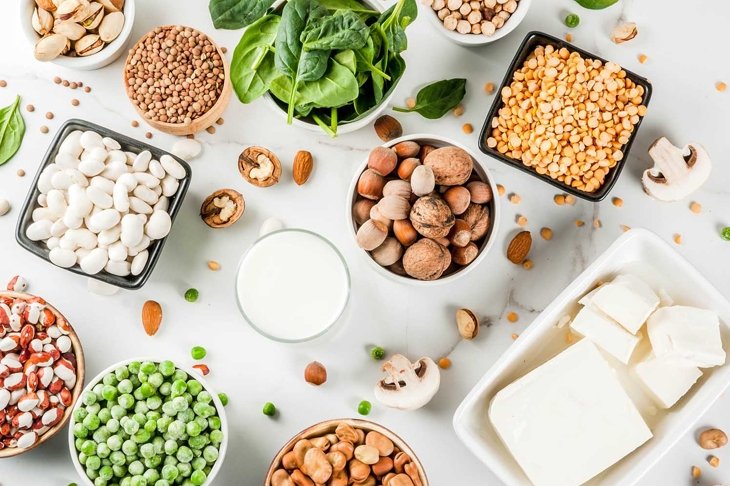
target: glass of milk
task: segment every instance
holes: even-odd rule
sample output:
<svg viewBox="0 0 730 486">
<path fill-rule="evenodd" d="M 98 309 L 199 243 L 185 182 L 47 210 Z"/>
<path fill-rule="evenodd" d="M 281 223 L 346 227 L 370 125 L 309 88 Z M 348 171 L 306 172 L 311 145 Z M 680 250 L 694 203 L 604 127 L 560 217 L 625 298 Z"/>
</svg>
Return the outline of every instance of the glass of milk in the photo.
<svg viewBox="0 0 730 486">
<path fill-rule="evenodd" d="M 330 241 L 315 233 L 302 229 L 283 229 L 265 235 L 257 240 L 243 256 L 239 266 L 236 282 L 237 301 L 242 314 L 255 330 L 268 338 L 282 342 L 302 342 L 321 336 L 336 323 L 346 308 L 350 292 L 350 277 L 346 262 L 340 252 Z"/>
</svg>

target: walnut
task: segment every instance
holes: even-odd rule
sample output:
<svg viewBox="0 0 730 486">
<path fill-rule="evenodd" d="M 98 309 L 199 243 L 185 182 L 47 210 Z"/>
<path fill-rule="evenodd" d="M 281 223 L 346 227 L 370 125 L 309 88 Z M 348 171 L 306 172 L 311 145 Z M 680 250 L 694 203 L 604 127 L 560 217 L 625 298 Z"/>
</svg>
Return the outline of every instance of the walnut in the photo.
<svg viewBox="0 0 730 486">
<path fill-rule="evenodd" d="M 430 195 L 421 197 L 417 200 L 412 207 L 410 214 L 411 221 L 415 229 L 422 235 L 428 238 L 439 238 L 447 236 L 451 228 L 455 222 L 455 218 L 451 210 L 444 200 L 439 197 Z"/>
</svg>

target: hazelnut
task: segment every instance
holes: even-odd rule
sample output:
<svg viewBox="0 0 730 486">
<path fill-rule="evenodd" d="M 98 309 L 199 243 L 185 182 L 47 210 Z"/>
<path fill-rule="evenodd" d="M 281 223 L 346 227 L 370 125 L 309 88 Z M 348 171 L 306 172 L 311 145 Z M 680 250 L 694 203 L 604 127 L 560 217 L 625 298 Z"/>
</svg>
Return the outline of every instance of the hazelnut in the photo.
<svg viewBox="0 0 730 486">
<path fill-rule="evenodd" d="M 371 200 L 367 199 L 359 199 L 353 206 L 353 218 L 357 225 L 361 225 L 370 218 L 370 212 L 372 207 L 375 206 L 375 202 Z"/>
<path fill-rule="evenodd" d="M 423 161 L 424 165 L 431 167 L 435 176 L 436 184 L 440 185 L 453 186 L 464 184 L 468 181 L 473 169 L 473 161 L 470 155 L 464 150 L 458 147 L 451 146 L 436 149 L 429 153 Z"/>
<path fill-rule="evenodd" d="M 406 273 L 401 260 L 388 267 L 387 268 L 391 271 L 397 275 L 401 276 L 406 277 L 409 275 Z"/>
<path fill-rule="evenodd" d="M 427 195 L 434 191 L 435 187 L 435 178 L 431 168 L 423 165 L 418 165 L 412 173 L 410 180 L 412 192 L 419 197 Z"/>
<path fill-rule="evenodd" d="M 419 144 L 413 141 L 403 141 L 393 146 L 393 149 L 398 156 L 402 159 L 408 158 L 415 157 L 419 154 L 421 148 Z"/>
<path fill-rule="evenodd" d="M 388 228 L 381 222 L 369 219 L 358 229 L 356 237 L 357 242 L 360 247 L 368 251 L 370 251 L 381 245 L 387 236 Z"/>
<path fill-rule="evenodd" d="M 471 201 L 470 191 L 465 186 L 455 186 L 447 189 L 443 194 L 443 198 L 455 215 L 461 215 L 468 207 Z"/>
<path fill-rule="evenodd" d="M 394 170 L 397 164 L 398 160 L 395 150 L 386 147 L 378 146 L 371 151 L 368 160 L 368 168 L 369 168 L 381 176 L 386 176 Z"/>
<path fill-rule="evenodd" d="M 405 181 L 410 181 L 411 176 L 416 167 L 422 164 L 419 159 L 413 158 L 407 158 L 400 163 L 397 169 L 397 174 L 399 178 Z"/>
<path fill-rule="evenodd" d="M 464 247 L 457 247 L 455 246 L 450 249 L 453 262 L 461 266 L 466 266 L 473 262 L 479 252 L 479 250 L 475 243 L 471 242 Z"/>
<path fill-rule="evenodd" d="M 384 115 L 375 120 L 374 126 L 376 133 L 380 139 L 386 142 L 402 136 L 403 132 L 402 127 L 399 121 L 390 115 Z"/>
<path fill-rule="evenodd" d="M 468 223 L 461 219 L 456 219 L 454 224 L 451 229 L 448 236 L 449 242 L 456 247 L 465 247 L 471 240 L 471 233 L 472 235 L 471 227 Z"/>
<path fill-rule="evenodd" d="M 409 219 L 403 219 L 401 220 L 397 220 L 393 222 L 393 232 L 397 240 L 404 246 L 409 246 L 416 242 L 418 238 L 418 234 Z"/>
<path fill-rule="evenodd" d="M 315 361 L 310 363 L 309 363 L 305 369 L 304 375 L 305 381 L 309 383 L 317 386 L 321 385 L 326 382 L 327 378 L 327 372 L 325 367 L 319 362 Z"/>
<path fill-rule="evenodd" d="M 373 220 L 381 223 L 389 230 L 392 226 L 393 220 L 386 217 L 382 214 L 377 203 L 376 205 L 371 208 L 369 216 Z"/>
<path fill-rule="evenodd" d="M 413 206 L 410 213 L 410 219 L 415 229 L 422 235 L 428 238 L 437 238 L 447 236 L 455 220 L 454 216 L 447 204 L 441 198 L 434 196 L 425 196 L 418 199 Z"/>
<path fill-rule="evenodd" d="M 491 188 L 488 184 L 480 181 L 472 181 L 466 185 L 471 197 L 471 202 L 478 204 L 484 204 L 489 202 L 492 200 L 493 196 Z"/>
<path fill-rule="evenodd" d="M 424 160 L 427 155 L 431 152 L 437 148 L 431 145 L 422 145 L 418 155 L 419 160 Z"/>
<path fill-rule="evenodd" d="M 403 253 L 403 248 L 400 242 L 395 237 L 387 237 L 382 244 L 371 252 L 372 258 L 380 265 L 386 267 L 394 264 L 399 261 Z"/>
<path fill-rule="evenodd" d="M 412 193 L 411 186 L 408 182 L 400 179 L 394 179 L 396 180 L 391 180 L 386 183 L 383 190 L 383 196 L 387 196 L 392 195 L 401 197 L 406 199 L 406 200 L 410 199 Z"/>
<path fill-rule="evenodd" d="M 438 243 L 428 238 L 423 238 L 407 248 L 404 254 L 402 262 L 406 273 L 412 277 L 421 280 L 434 280 L 439 278 L 449 266 L 451 262 L 451 256 L 447 249 Z"/>
<path fill-rule="evenodd" d="M 377 200 L 381 198 L 383 194 L 383 190 L 385 183 L 385 179 L 379 174 L 372 169 L 368 168 L 362 173 L 358 181 L 357 187 L 357 191 L 359 195 L 365 198 L 373 200 Z"/>
<path fill-rule="evenodd" d="M 471 203 L 461 217 L 465 221 L 471 226 L 472 235 L 470 240 L 477 241 L 486 235 L 490 227 L 489 211 L 487 207 L 477 204 Z"/>
<path fill-rule="evenodd" d="M 378 202 L 377 207 L 381 215 L 391 220 L 400 220 L 408 217 L 411 207 L 408 200 L 398 196 L 393 195 L 384 197 Z"/>
</svg>

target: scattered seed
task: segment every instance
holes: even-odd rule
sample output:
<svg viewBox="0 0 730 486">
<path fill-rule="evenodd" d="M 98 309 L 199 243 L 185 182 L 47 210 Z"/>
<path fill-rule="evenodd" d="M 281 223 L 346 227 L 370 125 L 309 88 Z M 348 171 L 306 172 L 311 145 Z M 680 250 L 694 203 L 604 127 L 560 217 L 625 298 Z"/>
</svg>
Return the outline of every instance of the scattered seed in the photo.
<svg viewBox="0 0 730 486">
<path fill-rule="evenodd" d="M 210 134 L 215 134 L 216 132 L 216 128 L 214 126 L 210 126 L 206 128 L 206 131 Z"/>
<path fill-rule="evenodd" d="M 522 215 L 518 215 L 517 219 L 516 217 L 516 224 L 517 222 L 518 226 L 523 227 L 527 226 L 528 223 L 528 219 L 524 216 Z"/>
<path fill-rule="evenodd" d="M 620 225 L 620 228 L 625 232 L 629 231 L 631 228 L 630 226 L 621 224 L 623 225 Z"/>
<path fill-rule="evenodd" d="M 221 266 L 220 265 L 217 261 L 211 260 L 207 262 L 207 264 L 208 268 L 213 271 L 216 271 L 220 270 Z"/>
<path fill-rule="evenodd" d="M 69 86 L 71 90 L 72 89 L 77 89 L 78 87 L 78 83 L 76 82 L 71 82 Z"/>
<path fill-rule="evenodd" d="M 92 88 L 88 86 L 84 87 L 84 92 L 86 93 L 90 93 L 92 90 Z"/>
<path fill-rule="evenodd" d="M 499 196 L 504 196 L 504 195 L 506 191 L 504 186 L 500 184 L 497 184 L 497 188 Z"/>
<path fill-rule="evenodd" d="M 207 352 L 205 348 L 201 346 L 194 346 L 191 350 L 191 357 L 195 360 L 200 360 L 204 358 L 207 354 Z"/>
<path fill-rule="evenodd" d="M 465 111 L 464 105 L 460 104 L 454 108 L 453 111 L 454 116 L 459 117 L 463 115 Z"/>
<path fill-rule="evenodd" d="M 199 292 L 198 290 L 194 288 L 190 288 L 185 292 L 184 297 L 186 301 L 191 302 L 195 302 L 198 300 L 199 296 Z"/>
<path fill-rule="evenodd" d="M 34 112 L 35 110 L 35 109 L 34 105 L 30 104 L 29 103 L 26 107 L 26 110 L 29 112 Z"/>
<path fill-rule="evenodd" d="M 84 83 L 80 81 L 77 82 L 77 83 L 79 87 L 83 87 L 84 85 Z"/>
<path fill-rule="evenodd" d="M 612 200 L 613 205 L 617 207 L 622 207 L 623 203 L 623 201 L 622 199 L 618 197 L 614 197 Z"/>
<path fill-rule="evenodd" d="M 573 35 L 571 33 L 567 33 L 565 36 L 565 40 L 568 42 L 572 42 L 573 40 Z"/>
<path fill-rule="evenodd" d="M 439 368 L 444 369 L 449 369 L 452 365 L 452 361 L 448 358 L 445 357 L 438 360 L 438 364 Z"/>
<path fill-rule="evenodd" d="M 221 47 L 221 52 L 225 54 L 225 52 L 226 54 L 228 50 L 227 47 Z"/>
<path fill-rule="evenodd" d="M 491 94 L 490 95 L 494 93 L 496 88 L 495 84 L 491 82 L 487 82 L 484 86 L 484 90 L 487 94 Z"/>
<path fill-rule="evenodd" d="M 225 393 L 219 393 L 218 395 L 219 399 L 224 407 L 229 403 L 229 398 L 227 394 Z"/>
<path fill-rule="evenodd" d="M 62 80 L 60 77 L 56 76 L 54 76 L 53 81 L 56 84 L 61 84 Z"/>
<path fill-rule="evenodd" d="M 466 134 L 471 134 L 473 131 L 473 125 L 469 123 L 465 123 L 462 127 L 462 131 Z"/>
<path fill-rule="evenodd" d="M 191 367 L 199 371 L 203 376 L 207 376 L 210 372 L 210 370 L 208 366 L 204 364 L 196 364 Z"/>
<path fill-rule="evenodd" d="M 375 346 L 370 349 L 370 353 L 369 353 L 372 359 L 377 360 L 381 360 L 385 358 L 385 351 L 382 347 L 378 346 Z"/>
<path fill-rule="evenodd" d="M 216 120 L 216 124 L 219 125 L 223 125 L 225 121 L 224 120 L 223 118 L 220 118 Z"/>
<path fill-rule="evenodd" d="M 682 241 L 682 235 L 677 233 L 678 234 L 674 234 L 673 239 L 676 245 L 681 245 Z"/>
<path fill-rule="evenodd" d="M 520 319 L 519 318 L 518 314 L 512 311 L 506 315 L 508 321 L 513 323 L 518 321 Z"/>
<path fill-rule="evenodd" d="M 552 229 L 547 227 L 543 227 L 540 231 L 542 238 L 548 241 L 552 239 L 553 235 L 553 233 Z"/>
<path fill-rule="evenodd" d="M 275 415 L 276 413 L 276 408 L 274 404 L 270 402 L 268 402 L 264 404 L 262 411 L 263 414 L 270 417 Z"/>
<path fill-rule="evenodd" d="M 641 64 L 643 64 L 647 62 L 648 58 L 645 54 L 639 54 L 638 59 Z"/>
<path fill-rule="evenodd" d="M 0 80 L 0 87 L 4 88 L 5 87 L 7 86 L 7 82 L 4 80 Z"/>
<path fill-rule="evenodd" d="M 521 201 L 521 196 L 515 193 L 513 193 L 509 195 L 509 201 L 514 204 L 519 204 Z"/>
<path fill-rule="evenodd" d="M 46 119 L 50 120 L 54 118 L 54 114 L 51 112 L 47 112 L 45 115 Z"/>
<path fill-rule="evenodd" d="M 597 229 L 601 228 L 602 226 L 601 220 L 597 218 L 593 220 L 593 227 Z"/>
<path fill-rule="evenodd" d="M 413 108 L 416 106 L 416 102 L 415 98 L 410 97 L 406 99 L 406 106 L 409 108 Z"/>
<path fill-rule="evenodd" d="M 700 477 L 701 475 L 701 470 L 700 468 L 696 466 L 692 466 L 691 471 L 691 476 L 696 479 Z"/>
<path fill-rule="evenodd" d="M 524 269 L 529 270 L 533 268 L 534 264 L 532 260 L 528 259 L 526 259 L 522 264 Z"/>
<path fill-rule="evenodd" d="M 585 222 L 581 220 L 576 220 L 575 223 L 576 227 L 581 227 L 585 225 Z"/>
<path fill-rule="evenodd" d="M 519 336 L 519 334 L 513 333 L 511 335 L 512 340 L 516 340 Z"/>
<path fill-rule="evenodd" d="M 19 177 L 23 177 L 27 174 L 26 173 L 23 169 L 18 169 L 17 172 L 17 176 Z"/>
<path fill-rule="evenodd" d="M 68 80 L 63 80 L 62 82 L 62 86 L 67 87 L 69 87 L 70 84 Z"/>
<path fill-rule="evenodd" d="M 565 203 L 569 205 L 574 205 L 576 201 L 576 200 L 575 196 L 569 194 L 565 196 Z"/>
<path fill-rule="evenodd" d="M 718 92 L 722 92 L 726 91 L 727 87 L 727 84 L 724 82 L 720 81 L 715 84 L 715 87 Z"/>
<path fill-rule="evenodd" d="M 139 126 L 139 122 L 136 120 L 132 120 L 131 122 L 131 126 L 136 128 L 137 127 Z"/>
<path fill-rule="evenodd" d="M 78 106 L 80 103 L 78 99 L 72 99 L 71 102 L 72 106 Z"/>
<path fill-rule="evenodd" d="M 46 126 L 44 125 L 40 127 L 40 132 L 44 134 L 47 134 L 49 132 L 49 128 Z"/>
<path fill-rule="evenodd" d="M 154 135 L 150 132 L 146 132 L 145 135 L 145 136 L 147 139 L 151 139 L 153 136 Z"/>
<path fill-rule="evenodd" d="M 555 204 L 561 206 L 565 204 L 565 195 L 561 194 L 559 194 L 554 196 L 554 200 Z"/>
<path fill-rule="evenodd" d="M 716 468 L 718 467 L 720 463 L 720 459 L 717 457 L 712 455 L 708 457 L 707 460 L 711 467 Z"/>
<path fill-rule="evenodd" d="M 366 400 L 362 400 L 358 405 L 358 413 L 361 415 L 366 416 L 370 414 L 372 408 L 372 404 L 368 401 Z"/>
<path fill-rule="evenodd" d="M 696 202 L 693 201 L 690 205 L 690 209 L 693 213 L 698 214 L 701 212 L 702 207 L 700 203 Z"/>
</svg>

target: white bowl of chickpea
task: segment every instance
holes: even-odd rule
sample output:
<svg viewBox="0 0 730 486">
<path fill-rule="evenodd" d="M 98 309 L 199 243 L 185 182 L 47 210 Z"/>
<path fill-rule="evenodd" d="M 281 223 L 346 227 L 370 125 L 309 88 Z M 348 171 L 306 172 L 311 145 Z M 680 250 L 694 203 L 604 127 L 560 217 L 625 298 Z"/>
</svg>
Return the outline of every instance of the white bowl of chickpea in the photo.
<svg viewBox="0 0 730 486">
<path fill-rule="evenodd" d="M 439 32 L 455 43 L 466 46 L 476 46 L 488 44 L 504 37 L 514 30 L 524 20 L 533 0 L 424 0 L 419 3 L 424 14 Z"/>
</svg>

